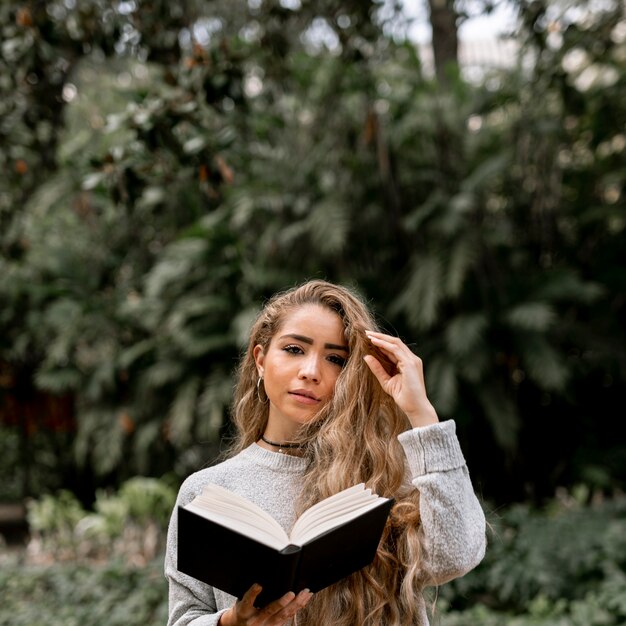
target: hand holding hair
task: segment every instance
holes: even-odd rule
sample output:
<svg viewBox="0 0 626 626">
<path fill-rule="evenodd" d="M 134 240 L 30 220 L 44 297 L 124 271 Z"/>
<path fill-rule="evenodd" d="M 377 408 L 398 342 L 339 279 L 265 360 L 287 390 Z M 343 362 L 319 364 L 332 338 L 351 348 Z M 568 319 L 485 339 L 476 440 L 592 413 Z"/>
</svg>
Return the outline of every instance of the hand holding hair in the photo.
<svg viewBox="0 0 626 626">
<path fill-rule="evenodd" d="M 291 591 L 260 609 L 254 608 L 254 602 L 262 589 L 260 585 L 255 584 L 244 594 L 243 598 L 221 616 L 218 625 L 223 626 L 283 626 L 302 608 L 307 604 L 313 594 L 306 589 L 296 595 Z"/>
<path fill-rule="evenodd" d="M 435 410 L 427 397 L 424 377 L 422 360 L 417 356 L 397 337 L 374 331 L 366 331 L 367 336 L 371 343 L 386 355 L 396 367 L 396 371 L 393 375 L 386 371 L 378 359 L 372 355 L 368 355 L 363 358 L 385 392 L 393 398 L 397 405 L 407 416 L 412 426 L 417 427 L 433 424 L 439 421 Z"/>
</svg>

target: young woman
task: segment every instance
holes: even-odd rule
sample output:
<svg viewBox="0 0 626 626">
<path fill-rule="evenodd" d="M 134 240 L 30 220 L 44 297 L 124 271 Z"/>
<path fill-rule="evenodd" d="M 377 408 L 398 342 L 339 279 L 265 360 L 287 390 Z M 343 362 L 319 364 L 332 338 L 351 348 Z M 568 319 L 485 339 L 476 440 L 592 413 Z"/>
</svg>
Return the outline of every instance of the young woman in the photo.
<svg viewBox="0 0 626 626">
<path fill-rule="evenodd" d="M 239 600 L 176 571 L 176 514 L 170 522 L 165 568 L 169 583 L 169 625 L 224 626 L 426 626 L 428 622 L 422 591 L 426 586 L 441 584 L 467 572 L 481 561 L 485 548 L 485 518 L 473 490 L 452 420 L 440 423 L 425 391 L 422 363 L 400 339 L 377 331 L 373 318 L 361 300 L 349 290 L 323 281 L 312 281 L 273 297 L 261 312 L 252 328 L 248 347 L 240 364 L 233 408 L 237 438 L 228 460 L 191 475 L 180 488 L 177 505 L 185 505 L 210 482 L 241 494 L 262 507 L 288 531 L 301 512 L 319 500 L 362 481 L 376 493 L 396 500 L 372 565 L 313 595 L 307 591 L 290 593 L 264 607 L 254 606 L 260 588 L 255 585 Z"/>
</svg>

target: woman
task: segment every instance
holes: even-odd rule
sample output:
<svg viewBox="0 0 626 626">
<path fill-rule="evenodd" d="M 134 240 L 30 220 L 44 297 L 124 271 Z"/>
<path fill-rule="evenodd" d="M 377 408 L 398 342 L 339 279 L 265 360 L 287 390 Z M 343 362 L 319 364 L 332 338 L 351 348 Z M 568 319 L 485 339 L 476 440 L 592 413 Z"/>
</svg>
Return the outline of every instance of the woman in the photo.
<svg viewBox="0 0 626 626">
<path fill-rule="evenodd" d="M 396 500 L 372 565 L 313 595 L 305 590 L 296 595 L 290 593 L 264 607 L 254 607 L 260 588 L 255 585 L 239 600 L 176 571 L 176 515 L 171 516 L 165 567 L 170 589 L 169 625 L 210 626 L 365 626 L 428 625 L 422 591 L 425 586 L 441 584 L 470 570 L 482 560 L 485 548 L 485 518 L 473 491 L 452 420 L 441 423 L 426 394 L 421 360 L 399 339 L 375 330 L 376 324 L 362 301 L 349 290 L 323 281 L 312 281 L 271 298 L 252 327 L 248 348 L 240 364 L 233 409 L 237 438 L 228 460 L 191 475 L 181 487 L 176 505 L 188 504 L 208 482 L 218 484 L 257 503 L 288 531 L 300 513 L 319 500 L 362 481 L 376 493 Z"/>
</svg>

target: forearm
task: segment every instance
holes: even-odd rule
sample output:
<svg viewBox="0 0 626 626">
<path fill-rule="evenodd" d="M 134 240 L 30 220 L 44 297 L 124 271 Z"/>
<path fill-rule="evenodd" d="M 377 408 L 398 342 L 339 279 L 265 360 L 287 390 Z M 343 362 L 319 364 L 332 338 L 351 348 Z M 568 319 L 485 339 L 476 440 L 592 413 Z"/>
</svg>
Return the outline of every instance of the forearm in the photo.
<svg viewBox="0 0 626 626">
<path fill-rule="evenodd" d="M 463 575 L 478 565 L 483 558 L 486 546 L 484 513 L 472 489 L 466 467 L 437 474 L 430 474 L 413 482 L 420 491 L 420 512 L 422 541 L 424 548 L 424 557 L 423 569 L 432 584 L 442 584 L 452 579 Z"/>
<path fill-rule="evenodd" d="M 423 547 L 423 566 L 425 577 L 434 584 L 440 584 L 465 573 L 477 565 L 483 559 L 485 547 L 485 517 L 479 502 L 475 495 L 464 459 L 455 432 L 454 422 L 444 422 L 438 425 L 418 429 L 402 434 L 400 440 L 405 450 L 413 484 L 420 492 L 421 539 Z"/>
<path fill-rule="evenodd" d="M 227 609 L 218 610 L 213 600 L 213 593 L 201 594 L 192 592 L 192 590 L 179 582 L 169 577 L 169 605 L 168 626 L 219 626 L 224 626 L 219 620 Z"/>
<path fill-rule="evenodd" d="M 165 560 L 165 575 L 168 581 L 169 604 L 168 619 L 168 626 L 218 626 L 223 610 L 218 610 L 218 605 L 213 588 L 179 572 L 176 566 L 177 558 L 177 536 L 178 532 L 177 517 L 177 506 L 186 504 L 195 496 L 195 492 L 188 491 L 183 484 L 179 493 L 169 524 Z M 206 558 L 211 558 L 210 553 Z"/>
</svg>

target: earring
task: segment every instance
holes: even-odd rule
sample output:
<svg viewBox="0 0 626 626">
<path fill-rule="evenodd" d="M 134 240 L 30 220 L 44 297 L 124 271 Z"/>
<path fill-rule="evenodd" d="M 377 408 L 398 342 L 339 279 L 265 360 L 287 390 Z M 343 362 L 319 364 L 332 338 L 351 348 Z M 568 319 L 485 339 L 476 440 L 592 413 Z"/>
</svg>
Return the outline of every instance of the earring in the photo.
<svg viewBox="0 0 626 626">
<path fill-rule="evenodd" d="M 263 380 L 263 378 L 259 376 L 257 383 L 257 395 L 259 402 L 263 404 L 268 403 L 269 399 L 266 392 L 265 391 L 264 386 L 263 388 L 265 396 L 265 400 L 262 399 L 260 389 L 261 391 L 261 383 Z"/>
</svg>

